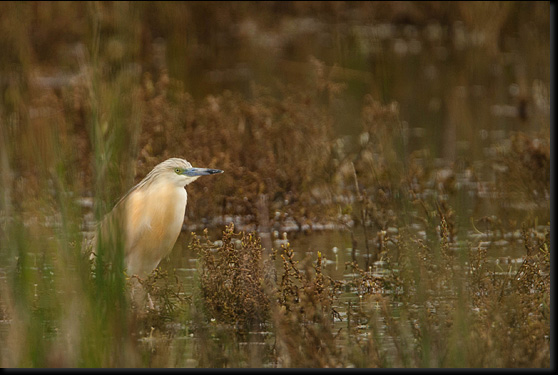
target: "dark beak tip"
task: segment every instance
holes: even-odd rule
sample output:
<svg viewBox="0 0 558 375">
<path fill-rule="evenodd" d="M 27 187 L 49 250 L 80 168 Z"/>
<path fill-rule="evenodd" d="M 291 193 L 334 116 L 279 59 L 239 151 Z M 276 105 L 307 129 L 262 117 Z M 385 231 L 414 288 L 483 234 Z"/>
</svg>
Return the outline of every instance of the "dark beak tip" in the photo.
<svg viewBox="0 0 558 375">
<path fill-rule="evenodd" d="M 207 169 L 204 174 L 207 175 L 211 175 L 216 174 L 223 173 L 223 171 L 218 169 Z"/>
<path fill-rule="evenodd" d="M 221 173 L 225 172 L 223 170 L 206 168 L 191 168 L 184 171 L 183 174 L 190 177 L 195 177 L 204 176 Z"/>
</svg>

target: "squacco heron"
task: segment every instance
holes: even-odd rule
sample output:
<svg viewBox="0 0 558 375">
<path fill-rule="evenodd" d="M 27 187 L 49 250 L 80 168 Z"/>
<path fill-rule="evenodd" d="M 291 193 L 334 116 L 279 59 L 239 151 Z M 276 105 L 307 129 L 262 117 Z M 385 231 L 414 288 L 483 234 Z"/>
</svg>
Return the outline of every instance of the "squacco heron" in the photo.
<svg viewBox="0 0 558 375">
<path fill-rule="evenodd" d="M 99 231 L 103 238 L 115 238 L 115 229 L 123 232 L 124 265 L 128 274 L 144 277 L 151 273 L 158 265 L 162 259 L 170 253 L 181 231 L 187 202 L 187 194 L 185 186 L 196 180 L 201 176 L 222 173 L 220 169 L 195 168 L 186 160 L 178 158 L 171 158 L 159 164 L 142 180 L 125 194 L 116 204 L 110 213 L 101 221 Z M 96 249 L 96 238 L 92 249 Z"/>
</svg>

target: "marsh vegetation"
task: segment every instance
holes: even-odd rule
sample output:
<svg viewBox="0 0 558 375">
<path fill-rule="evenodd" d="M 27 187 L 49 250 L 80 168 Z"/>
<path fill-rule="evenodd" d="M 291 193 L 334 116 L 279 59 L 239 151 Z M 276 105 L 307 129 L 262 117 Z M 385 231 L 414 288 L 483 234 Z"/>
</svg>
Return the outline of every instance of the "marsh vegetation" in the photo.
<svg viewBox="0 0 558 375">
<path fill-rule="evenodd" d="M 550 367 L 550 5 L 546 2 L 199 2 L 189 3 L 141 2 L 5 2 L 0 5 L 0 343 L 0 366 L 12 367 Z M 138 280 L 116 266 L 93 267 L 82 246 L 97 222 L 129 188 L 160 162 L 168 157 L 184 157 L 194 165 L 223 169 L 224 175 L 188 186 L 188 204 L 183 230 L 171 255 L 147 278 Z M 148 292 L 153 304 L 144 308 L 130 301 L 126 286 L 136 279 Z"/>
</svg>

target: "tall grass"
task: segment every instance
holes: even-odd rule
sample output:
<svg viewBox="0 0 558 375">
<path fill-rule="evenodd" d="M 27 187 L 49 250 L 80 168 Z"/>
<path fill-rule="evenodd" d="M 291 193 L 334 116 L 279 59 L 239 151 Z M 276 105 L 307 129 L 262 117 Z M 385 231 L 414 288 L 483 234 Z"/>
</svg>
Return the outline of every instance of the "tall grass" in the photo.
<svg viewBox="0 0 558 375">
<path fill-rule="evenodd" d="M 109 67 L 104 66 L 107 59 L 99 50 L 107 45 L 101 41 L 101 21 L 97 3 L 87 7 L 91 42 L 88 46 L 77 46 L 76 55 L 81 74 L 74 78 L 79 81 L 78 87 L 84 87 L 87 106 L 83 126 L 92 142 L 84 148 L 92 150 L 93 188 L 83 186 L 84 169 L 78 163 L 80 150 L 76 150 L 75 140 L 74 103 L 64 101 L 72 98 L 72 92 L 55 93 L 32 84 L 20 87 L 23 103 L 11 113 L 12 123 L 2 127 L 2 148 L 12 154 L 4 153 L 2 175 L 7 177 L 4 184 L 2 253 L 7 280 L 2 286 L 3 307 L 10 310 L 6 317 L 10 319 L 8 336 L 3 338 L 2 364 L 7 367 L 76 367 L 127 366 L 137 363 L 132 350 L 134 343 L 130 326 L 130 315 L 125 288 L 126 281 L 118 251 L 105 251 L 109 262 L 98 262 L 92 274 L 88 258 L 83 255 L 83 212 L 77 201 L 86 190 L 95 194 L 95 218 L 101 218 L 131 181 L 139 131 L 136 90 L 138 74 L 118 62 Z M 134 22 L 133 12 L 119 8 L 114 15 L 123 19 L 118 23 L 126 31 Z M 131 48 L 135 36 L 116 31 L 114 36 Z M 21 145 L 11 149 L 10 144 Z M 33 77 L 23 77 L 31 81 Z"/>
</svg>

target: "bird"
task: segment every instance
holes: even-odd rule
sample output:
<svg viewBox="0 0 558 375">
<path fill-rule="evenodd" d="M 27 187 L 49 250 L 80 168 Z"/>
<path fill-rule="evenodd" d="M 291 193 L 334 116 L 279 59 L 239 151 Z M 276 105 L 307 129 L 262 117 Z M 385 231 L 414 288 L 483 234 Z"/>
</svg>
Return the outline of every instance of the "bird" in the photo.
<svg viewBox="0 0 558 375">
<path fill-rule="evenodd" d="M 179 158 L 170 158 L 158 164 L 137 184 L 133 187 L 116 203 L 114 207 L 101 221 L 92 242 L 92 257 L 96 256 L 95 252 L 99 235 L 103 239 L 103 243 L 111 243 L 123 239 L 123 257 L 126 274 L 143 278 L 149 275 L 159 264 L 162 259 L 170 254 L 181 231 L 185 215 L 187 200 L 186 186 L 202 176 L 224 173 L 221 169 L 195 168 L 186 160 Z"/>
</svg>

